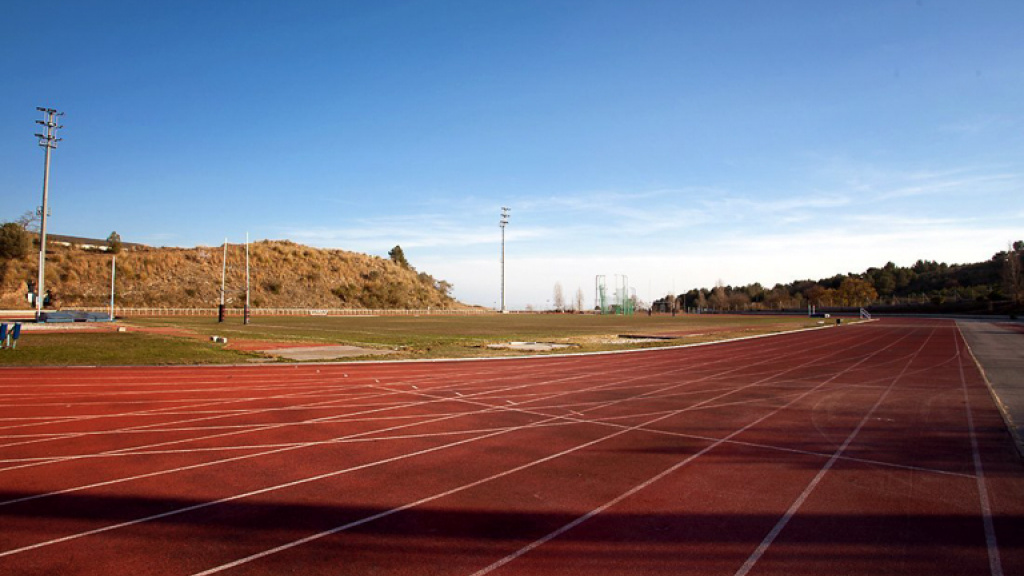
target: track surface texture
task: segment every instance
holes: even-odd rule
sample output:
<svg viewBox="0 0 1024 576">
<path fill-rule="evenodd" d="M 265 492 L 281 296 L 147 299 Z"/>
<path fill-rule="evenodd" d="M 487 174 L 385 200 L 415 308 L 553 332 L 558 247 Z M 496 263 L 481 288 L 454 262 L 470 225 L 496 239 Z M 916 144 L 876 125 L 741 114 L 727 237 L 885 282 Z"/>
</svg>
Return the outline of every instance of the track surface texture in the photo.
<svg viewBox="0 0 1024 576">
<path fill-rule="evenodd" d="M 1024 470 L 992 398 L 953 321 L 885 320 L 878 322 L 697 347 L 609 355 L 465 362 L 179 368 L 0 369 L 0 575 L 299 574 L 466 575 L 743 574 L 1024 574 Z"/>
</svg>

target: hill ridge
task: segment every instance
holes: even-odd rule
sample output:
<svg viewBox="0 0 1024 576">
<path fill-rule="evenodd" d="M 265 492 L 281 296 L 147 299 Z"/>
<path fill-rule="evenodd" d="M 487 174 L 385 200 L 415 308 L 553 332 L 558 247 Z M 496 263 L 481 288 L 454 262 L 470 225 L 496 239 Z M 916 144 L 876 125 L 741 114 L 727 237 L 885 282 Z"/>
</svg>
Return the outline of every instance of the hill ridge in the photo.
<svg viewBox="0 0 1024 576">
<path fill-rule="evenodd" d="M 297 308 L 328 308 L 413 309 L 463 307 L 451 295 L 452 284 L 388 259 L 344 250 L 314 248 L 286 240 L 262 240 L 250 244 L 250 300 L 253 307 Z M 117 255 L 115 287 L 117 305 L 128 307 L 216 307 L 220 300 L 223 247 L 198 246 L 189 248 L 134 246 L 125 246 Z M 112 254 L 100 249 L 48 243 L 45 288 L 49 290 L 57 307 L 98 306 L 109 304 Z M 7 259 L 0 263 L 0 308 L 29 309 L 27 294 L 38 274 L 38 248 L 22 258 Z M 245 299 L 245 257 L 243 244 L 228 244 L 226 295 L 227 307 L 242 307 Z"/>
</svg>

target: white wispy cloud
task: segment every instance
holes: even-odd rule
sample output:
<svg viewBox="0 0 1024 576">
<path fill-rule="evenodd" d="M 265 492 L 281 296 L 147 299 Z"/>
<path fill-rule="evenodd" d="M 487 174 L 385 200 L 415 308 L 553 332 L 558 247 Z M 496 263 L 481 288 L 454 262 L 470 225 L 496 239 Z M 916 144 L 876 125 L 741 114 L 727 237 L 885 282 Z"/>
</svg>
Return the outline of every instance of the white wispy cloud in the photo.
<svg viewBox="0 0 1024 576">
<path fill-rule="evenodd" d="M 881 189 L 874 194 L 874 199 L 880 201 L 893 199 L 924 196 L 968 194 L 975 196 L 999 192 L 1004 192 L 1019 184 L 1019 178 L 1016 174 L 1001 174 L 979 175 L 961 177 L 938 176 L 936 177 L 915 179 L 917 182 L 893 188 Z"/>
<path fill-rule="evenodd" d="M 584 191 L 523 197 L 502 203 L 513 208 L 506 232 L 508 305 L 518 308 L 530 304 L 543 308 L 556 281 L 571 293 L 581 286 L 591 300 L 595 275 L 626 274 L 642 298 L 661 297 L 666 291 L 713 285 L 717 279 L 736 285 L 758 282 L 768 285 L 803 278 L 816 279 L 883 265 L 887 260 L 908 266 L 918 259 L 964 262 L 986 259 L 1020 234 L 1023 214 L 1018 210 L 988 216 L 963 209 L 980 197 L 1015 198 L 1024 185 L 1024 177 L 1003 167 L 955 166 L 938 170 L 921 168 L 900 170 L 842 160 L 815 164 L 805 181 L 791 183 L 790 191 L 701 187 Z M 339 222 L 337 226 L 283 228 L 283 235 L 304 243 L 380 254 L 399 243 L 419 268 L 455 284 L 455 296 L 469 303 L 495 305 L 500 291 L 498 207 L 490 199 L 451 197 L 433 198 L 429 204 L 452 207 L 449 211 L 365 216 Z"/>
<path fill-rule="evenodd" d="M 1007 124 L 1009 119 L 1005 116 L 993 115 L 982 115 L 948 123 L 939 127 L 939 131 L 948 133 L 970 135 L 977 135 L 999 126 Z"/>
<path fill-rule="evenodd" d="M 727 284 L 740 285 L 758 282 L 768 286 L 804 278 L 818 279 L 884 265 L 888 260 L 907 267 L 920 258 L 954 263 L 986 260 L 1004 247 L 1007 238 L 1021 235 L 1015 227 L 990 228 L 983 223 L 943 223 L 938 221 L 908 220 L 897 226 L 856 226 L 794 230 L 790 232 L 715 237 L 673 245 L 668 250 L 653 246 L 628 254 L 612 252 L 574 256 L 555 253 L 522 253 L 516 247 L 506 264 L 507 300 L 510 306 L 520 308 L 528 304 L 542 308 L 550 299 L 554 283 L 559 281 L 568 292 L 582 287 L 592 303 L 595 276 L 625 274 L 642 299 L 659 298 L 669 291 L 681 292 L 698 286 L 711 287 L 719 278 Z M 432 273 L 454 283 L 456 296 L 474 304 L 492 305 L 498 297 L 500 267 L 496 256 L 491 259 L 428 258 L 423 262 Z"/>
<path fill-rule="evenodd" d="M 1010 169 L 1005 166 L 981 165 L 964 165 L 938 169 L 924 168 L 898 169 L 841 158 L 815 159 L 817 167 L 811 175 L 820 188 L 862 204 L 926 196 L 995 195 L 1024 190 L 1024 174 Z"/>
</svg>

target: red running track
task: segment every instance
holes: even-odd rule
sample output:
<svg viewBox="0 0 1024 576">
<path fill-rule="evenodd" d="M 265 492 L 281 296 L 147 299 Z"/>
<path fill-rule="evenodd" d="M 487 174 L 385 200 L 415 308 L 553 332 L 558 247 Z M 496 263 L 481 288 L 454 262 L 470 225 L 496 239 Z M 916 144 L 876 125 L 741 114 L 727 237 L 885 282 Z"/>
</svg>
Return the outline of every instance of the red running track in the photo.
<svg viewBox="0 0 1024 576">
<path fill-rule="evenodd" d="M 184 574 L 531 574 L 1024 574 L 1024 470 L 982 379 L 953 322 L 886 321 L 699 347 L 598 356 L 462 362 L 181 368 L 4 369 L 0 378 L 0 574 Z"/>
</svg>

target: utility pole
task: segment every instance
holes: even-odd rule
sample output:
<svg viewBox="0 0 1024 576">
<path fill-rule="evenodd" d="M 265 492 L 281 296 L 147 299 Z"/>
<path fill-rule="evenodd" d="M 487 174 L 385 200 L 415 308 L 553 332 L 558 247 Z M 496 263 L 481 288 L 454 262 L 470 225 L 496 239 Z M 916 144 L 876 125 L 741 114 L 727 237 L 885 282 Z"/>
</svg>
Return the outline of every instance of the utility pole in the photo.
<svg viewBox="0 0 1024 576">
<path fill-rule="evenodd" d="M 249 267 L 249 232 L 246 233 L 245 258 L 246 290 L 243 318 L 243 324 L 248 325 L 250 321 L 250 290 Z"/>
<path fill-rule="evenodd" d="M 112 256 L 111 279 L 111 286 L 110 309 L 110 320 L 112 323 L 115 319 L 115 290 L 116 268 L 116 255 Z"/>
<path fill-rule="evenodd" d="M 508 313 L 505 304 L 505 228 L 509 221 L 509 215 L 510 209 L 507 207 L 501 207 L 502 212 L 500 222 L 502 240 L 501 241 L 501 313 L 503 314 Z"/>
<path fill-rule="evenodd" d="M 224 321 L 225 313 L 225 292 L 226 270 L 227 244 L 227 238 L 225 238 L 223 249 L 222 266 L 222 279 L 220 293 L 220 300 L 218 310 L 218 322 L 222 323 Z"/>
<path fill-rule="evenodd" d="M 55 149 L 61 139 L 56 137 L 56 131 L 64 126 L 57 125 L 57 118 L 64 115 L 63 113 L 51 108 L 36 107 L 37 111 L 44 112 L 45 120 L 37 120 L 36 123 L 46 127 L 45 134 L 34 134 L 39 140 L 39 145 L 45 148 L 42 204 L 39 210 L 41 220 L 39 238 L 40 245 L 39 260 L 38 281 L 35 301 L 36 307 L 35 319 L 38 323 L 41 315 L 44 296 L 46 238 L 48 210 L 48 192 L 51 149 Z"/>
</svg>

